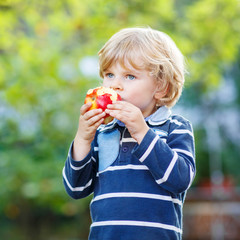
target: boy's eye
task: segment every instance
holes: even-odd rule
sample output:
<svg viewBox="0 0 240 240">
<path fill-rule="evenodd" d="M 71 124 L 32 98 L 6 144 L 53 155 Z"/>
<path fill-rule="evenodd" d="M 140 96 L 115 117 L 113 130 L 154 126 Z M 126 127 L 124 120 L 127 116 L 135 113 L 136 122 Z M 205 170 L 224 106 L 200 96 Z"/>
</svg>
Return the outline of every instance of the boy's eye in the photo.
<svg viewBox="0 0 240 240">
<path fill-rule="evenodd" d="M 115 76 L 111 73 L 107 73 L 106 76 L 109 78 L 113 78 Z"/>
<path fill-rule="evenodd" d="M 135 76 L 131 75 L 127 75 L 127 79 L 132 80 L 136 79 L 135 78 Z"/>
</svg>

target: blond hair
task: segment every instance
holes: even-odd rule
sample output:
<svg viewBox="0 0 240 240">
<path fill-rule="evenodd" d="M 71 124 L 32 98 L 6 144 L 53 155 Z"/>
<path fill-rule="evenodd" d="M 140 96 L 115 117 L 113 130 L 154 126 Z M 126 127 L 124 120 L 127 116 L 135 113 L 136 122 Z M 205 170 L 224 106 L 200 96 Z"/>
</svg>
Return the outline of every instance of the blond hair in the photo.
<svg viewBox="0 0 240 240">
<path fill-rule="evenodd" d="M 164 97 L 160 99 L 159 105 L 164 105 L 171 107 L 175 105 L 181 94 L 184 82 L 184 74 L 185 70 L 184 57 L 172 39 L 165 33 L 149 28 L 127 28 L 119 31 L 110 38 L 98 53 L 99 57 L 100 76 L 103 78 L 103 73 L 117 61 L 123 66 L 126 67 L 126 62 L 132 65 L 136 69 L 147 69 L 151 75 L 153 75 L 160 83 L 161 90 L 166 93 Z M 135 64 L 136 58 L 140 57 L 144 63 L 140 66 Z"/>
</svg>

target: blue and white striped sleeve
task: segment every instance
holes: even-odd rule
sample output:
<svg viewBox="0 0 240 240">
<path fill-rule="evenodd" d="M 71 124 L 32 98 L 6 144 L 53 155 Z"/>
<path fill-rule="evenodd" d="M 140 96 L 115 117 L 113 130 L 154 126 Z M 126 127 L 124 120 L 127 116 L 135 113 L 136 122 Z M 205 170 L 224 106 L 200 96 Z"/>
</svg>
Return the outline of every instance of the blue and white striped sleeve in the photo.
<svg viewBox="0 0 240 240">
<path fill-rule="evenodd" d="M 167 141 L 163 141 L 155 132 L 150 129 L 147 133 L 139 146 L 135 149 L 134 153 L 142 164 L 146 165 L 153 176 L 157 184 L 161 185 L 162 187 L 171 192 L 177 194 L 183 192 L 189 188 L 194 178 L 196 169 L 195 168 L 195 158 L 194 139 L 192 127 L 190 123 L 186 120 L 182 120 L 180 124 L 173 121 L 170 125 Z"/>
<path fill-rule="evenodd" d="M 67 192 L 72 198 L 76 199 L 83 198 L 89 195 L 93 192 L 93 187 L 94 181 L 96 177 L 96 168 L 97 170 L 96 163 L 96 157 L 94 157 L 94 153 L 97 149 L 96 148 L 92 148 L 92 149 L 86 157 L 81 161 L 75 161 L 72 157 L 72 152 L 73 142 L 70 147 L 67 159 L 65 163 L 65 165 L 62 172 L 64 186 Z"/>
</svg>

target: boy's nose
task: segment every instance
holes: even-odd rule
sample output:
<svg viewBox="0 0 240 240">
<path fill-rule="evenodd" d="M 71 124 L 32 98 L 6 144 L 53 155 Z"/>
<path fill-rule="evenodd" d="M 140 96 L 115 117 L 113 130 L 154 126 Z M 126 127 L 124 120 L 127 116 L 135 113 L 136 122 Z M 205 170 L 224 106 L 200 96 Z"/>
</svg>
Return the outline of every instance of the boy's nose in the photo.
<svg viewBox="0 0 240 240">
<path fill-rule="evenodd" d="M 123 88 L 121 83 L 121 79 L 119 78 L 115 78 L 111 85 L 111 88 L 116 91 L 117 90 L 122 90 Z"/>
</svg>

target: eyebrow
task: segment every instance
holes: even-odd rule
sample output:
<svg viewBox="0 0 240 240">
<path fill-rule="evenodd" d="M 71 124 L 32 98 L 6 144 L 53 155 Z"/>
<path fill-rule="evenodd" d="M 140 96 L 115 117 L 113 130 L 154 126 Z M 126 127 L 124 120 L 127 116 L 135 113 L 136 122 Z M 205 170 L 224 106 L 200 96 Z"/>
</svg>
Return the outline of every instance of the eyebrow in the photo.
<svg viewBox="0 0 240 240">
<path fill-rule="evenodd" d="M 132 69 L 131 69 L 124 67 L 124 74 L 132 74 L 139 75 L 141 73 L 140 70 L 136 69 L 137 68 L 132 67 Z M 114 71 L 110 68 L 112 67 L 107 68 L 107 69 L 103 71 L 103 73 L 112 72 Z"/>
</svg>

